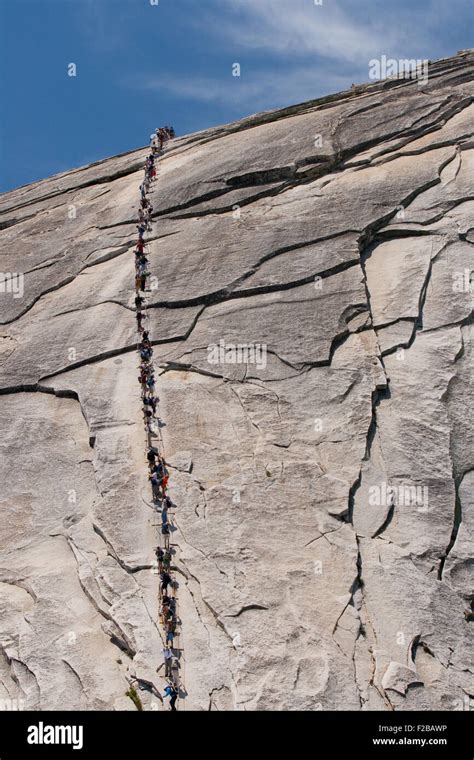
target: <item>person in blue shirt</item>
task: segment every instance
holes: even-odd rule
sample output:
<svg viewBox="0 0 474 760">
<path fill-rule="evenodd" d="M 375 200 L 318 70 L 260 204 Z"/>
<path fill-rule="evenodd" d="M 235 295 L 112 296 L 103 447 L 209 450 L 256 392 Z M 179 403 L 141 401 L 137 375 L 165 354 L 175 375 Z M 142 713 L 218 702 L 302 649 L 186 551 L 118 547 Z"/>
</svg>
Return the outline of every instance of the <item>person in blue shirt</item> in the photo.
<svg viewBox="0 0 474 760">
<path fill-rule="evenodd" d="M 176 690 L 173 686 L 169 685 L 165 688 L 164 693 L 164 697 L 170 697 L 170 708 L 172 711 L 176 711 L 175 702 L 176 704 L 177 697 L 178 695 Z"/>
</svg>

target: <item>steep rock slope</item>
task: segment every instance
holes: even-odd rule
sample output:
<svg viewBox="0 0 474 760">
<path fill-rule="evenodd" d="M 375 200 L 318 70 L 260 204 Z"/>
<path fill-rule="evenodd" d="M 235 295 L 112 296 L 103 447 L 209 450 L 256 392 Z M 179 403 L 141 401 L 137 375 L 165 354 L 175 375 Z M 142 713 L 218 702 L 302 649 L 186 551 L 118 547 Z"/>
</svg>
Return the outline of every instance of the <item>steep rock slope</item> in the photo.
<svg viewBox="0 0 474 760">
<path fill-rule="evenodd" d="M 150 306 L 172 498 L 176 506 L 175 544 L 184 645 L 182 675 L 187 693 L 179 709 L 463 709 L 474 692 L 469 636 L 472 613 L 473 466 L 472 381 L 472 288 L 474 229 L 473 52 L 431 64 L 429 82 L 388 81 L 177 139 L 167 148 L 153 192 L 154 217 L 150 265 L 158 281 Z M 158 519 L 149 500 L 136 358 L 133 302 L 135 221 L 145 150 L 139 150 L 12 191 L 0 197 L 1 271 L 25 274 L 23 298 L 1 293 L 0 404 L 3 427 L 0 547 L 0 699 L 18 699 L 29 709 L 136 709 L 124 692 L 135 683 L 146 709 L 162 709 L 161 632 L 157 623 L 157 577 L 153 562 Z M 210 345 L 262 345 L 266 362 L 210 362 Z"/>
</svg>

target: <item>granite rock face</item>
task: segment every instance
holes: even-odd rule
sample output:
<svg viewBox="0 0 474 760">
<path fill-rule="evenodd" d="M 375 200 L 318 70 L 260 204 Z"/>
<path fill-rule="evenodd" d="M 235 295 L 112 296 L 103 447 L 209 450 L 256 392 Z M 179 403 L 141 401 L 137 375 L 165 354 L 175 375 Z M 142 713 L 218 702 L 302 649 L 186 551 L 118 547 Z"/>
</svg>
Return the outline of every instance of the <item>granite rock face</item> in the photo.
<svg viewBox="0 0 474 760">
<path fill-rule="evenodd" d="M 174 140 L 166 150 L 153 191 L 154 219 L 150 256 L 154 285 L 150 307 L 164 442 L 171 473 L 171 497 L 176 507 L 174 542 L 183 630 L 182 676 L 187 694 L 179 704 L 184 710 L 468 709 L 473 692 L 472 627 L 474 472 L 472 320 L 474 252 L 474 54 L 469 51 L 431 65 L 428 83 L 391 80 Z M 146 710 L 162 710 L 163 674 L 154 552 L 158 520 L 150 500 L 135 348 L 133 249 L 138 192 L 146 150 L 139 150 L 0 195 L 1 272 L 25 275 L 22 289 L 0 293 L 1 522 L 0 527 L 0 705 L 14 700 L 27 709 L 136 709 L 125 693 L 134 684 Z"/>
</svg>

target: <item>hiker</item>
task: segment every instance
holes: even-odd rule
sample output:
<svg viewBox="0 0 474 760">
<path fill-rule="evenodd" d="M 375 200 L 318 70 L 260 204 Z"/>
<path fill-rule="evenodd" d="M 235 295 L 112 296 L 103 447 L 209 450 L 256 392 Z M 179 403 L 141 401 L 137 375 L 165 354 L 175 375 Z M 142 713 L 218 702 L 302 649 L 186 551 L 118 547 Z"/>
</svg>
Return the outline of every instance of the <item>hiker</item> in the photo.
<svg viewBox="0 0 474 760">
<path fill-rule="evenodd" d="M 171 650 L 166 646 L 163 650 L 163 654 L 165 666 L 165 677 L 172 677 L 172 662 L 173 654 Z"/>
<path fill-rule="evenodd" d="M 159 571 L 162 572 L 163 568 L 162 566 L 164 555 L 163 549 L 161 547 L 157 547 L 155 551 L 155 555 L 157 559 Z"/>
<path fill-rule="evenodd" d="M 160 152 L 163 148 L 163 143 L 164 139 L 163 135 L 163 131 L 161 128 L 157 128 L 156 131 L 157 139 Z"/>
<path fill-rule="evenodd" d="M 137 295 L 135 299 L 135 308 L 136 306 L 137 310 L 141 310 L 141 308 L 144 303 L 144 298 L 139 295 Z"/>
<path fill-rule="evenodd" d="M 163 625 L 165 625 L 169 612 L 169 598 L 167 594 L 165 594 L 162 599 L 161 615 L 162 619 Z"/>
<path fill-rule="evenodd" d="M 174 687 L 169 685 L 164 690 L 164 697 L 170 697 L 170 710 L 172 711 L 176 711 L 175 703 L 176 703 L 177 698 L 178 694 L 175 688 Z"/>
<path fill-rule="evenodd" d="M 159 478 L 160 482 L 163 492 L 163 512 L 166 513 L 171 503 L 165 495 L 165 491 L 169 480 L 169 473 L 163 461 L 161 461 L 155 466 L 154 470 Z"/>
<path fill-rule="evenodd" d="M 156 413 L 156 399 L 153 397 L 149 398 L 145 397 L 143 400 L 143 402 L 146 406 L 151 407 L 154 416 Z"/>
<path fill-rule="evenodd" d="M 176 655 L 172 655 L 170 664 L 171 676 L 172 681 L 176 689 L 178 689 L 180 680 L 179 676 L 180 664 L 178 657 Z M 170 651 L 172 650 L 167 650 Z"/>
<path fill-rule="evenodd" d="M 168 630 L 167 627 L 167 622 L 169 613 L 169 609 L 168 605 L 163 604 L 162 607 L 161 611 L 161 615 L 162 623 L 166 631 Z"/>
<path fill-rule="evenodd" d="M 171 555 L 168 549 L 164 553 L 162 562 L 164 570 L 167 572 L 170 570 L 171 562 Z"/>
<path fill-rule="evenodd" d="M 156 414 L 156 403 L 157 401 L 155 397 L 153 396 L 151 397 L 146 399 L 146 402 L 148 406 L 150 406 L 154 415 Z"/>
<path fill-rule="evenodd" d="M 165 494 L 169 479 L 169 475 L 167 470 L 165 474 L 163 477 L 161 482 L 161 486 L 163 494 L 164 497 L 165 495 Z"/>
<path fill-rule="evenodd" d="M 161 531 L 163 538 L 165 549 L 169 549 L 170 533 L 170 523 L 166 523 L 162 525 Z"/>
<path fill-rule="evenodd" d="M 162 580 L 161 586 L 162 592 L 166 592 L 167 590 L 168 585 L 172 584 L 172 579 L 168 572 L 163 571 L 161 574 L 161 582 Z"/>
</svg>

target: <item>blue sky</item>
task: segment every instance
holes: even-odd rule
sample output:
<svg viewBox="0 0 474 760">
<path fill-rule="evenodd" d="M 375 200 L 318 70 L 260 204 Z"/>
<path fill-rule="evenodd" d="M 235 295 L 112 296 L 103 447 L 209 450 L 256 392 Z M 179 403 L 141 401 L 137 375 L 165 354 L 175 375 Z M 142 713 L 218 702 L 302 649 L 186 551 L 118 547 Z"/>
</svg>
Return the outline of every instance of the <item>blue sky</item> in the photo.
<svg viewBox="0 0 474 760">
<path fill-rule="evenodd" d="M 341 90 L 368 80 L 368 60 L 383 55 L 398 58 L 441 58 L 473 45 L 473 0 L 399 0 L 396 4 L 381 0 L 323 0 L 320 6 L 313 0 L 157 0 L 99 0 L 0 0 L 0 192 L 146 144 L 151 131 L 160 124 L 173 124 L 178 135 L 237 119 L 255 112 L 288 105 Z M 69 63 L 76 63 L 77 77 L 67 76 Z M 232 77 L 232 64 L 240 63 L 241 77 Z"/>
</svg>

